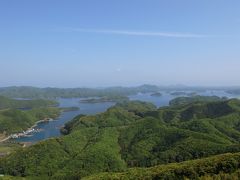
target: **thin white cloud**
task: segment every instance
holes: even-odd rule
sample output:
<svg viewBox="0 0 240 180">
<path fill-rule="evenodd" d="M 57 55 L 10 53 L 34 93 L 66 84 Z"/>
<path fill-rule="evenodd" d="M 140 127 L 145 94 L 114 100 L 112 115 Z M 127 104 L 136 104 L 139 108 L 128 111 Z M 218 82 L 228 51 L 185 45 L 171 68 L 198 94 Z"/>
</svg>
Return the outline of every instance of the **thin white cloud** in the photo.
<svg viewBox="0 0 240 180">
<path fill-rule="evenodd" d="M 107 34 L 120 35 L 137 36 L 150 36 L 161 37 L 178 38 L 202 38 L 209 37 L 209 35 L 200 34 L 188 33 L 170 32 L 162 32 L 144 31 L 136 31 L 122 30 L 118 30 L 100 29 L 93 29 L 75 28 L 64 28 L 64 31 L 71 32 L 75 32 L 92 33 Z"/>
</svg>

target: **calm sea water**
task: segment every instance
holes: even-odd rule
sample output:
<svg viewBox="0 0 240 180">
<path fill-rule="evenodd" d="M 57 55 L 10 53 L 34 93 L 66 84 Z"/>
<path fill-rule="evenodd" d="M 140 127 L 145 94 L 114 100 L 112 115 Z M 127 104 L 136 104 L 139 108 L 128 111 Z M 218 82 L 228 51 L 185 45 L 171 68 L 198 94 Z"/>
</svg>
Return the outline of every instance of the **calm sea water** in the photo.
<svg viewBox="0 0 240 180">
<path fill-rule="evenodd" d="M 92 115 L 95 114 L 103 112 L 107 109 L 115 104 L 115 103 L 106 102 L 104 103 L 96 103 L 92 104 L 88 103 L 80 103 L 81 98 L 76 98 L 64 99 L 62 98 L 58 100 L 60 104 L 59 107 L 79 107 L 79 110 L 75 111 L 63 112 L 60 117 L 53 121 L 39 123 L 35 128 L 40 130 L 40 132 L 36 132 L 34 133 L 29 137 L 22 137 L 14 140 L 18 142 L 35 142 L 46 139 L 52 137 L 56 137 L 61 135 L 60 133 L 60 129 L 67 121 L 71 120 L 76 116 L 80 114 Z"/>
<path fill-rule="evenodd" d="M 63 112 L 59 118 L 54 121 L 46 122 L 39 123 L 36 127 L 36 128 L 42 130 L 39 132 L 34 133 L 29 137 L 23 137 L 16 139 L 15 140 L 15 141 L 22 142 L 36 142 L 52 137 L 56 137 L 61 135 L 60 133 L 60 129 L 67 121 L 71 120 L 76 116 L 80 114 L 92 115 L 106 111 L 109 107 L 113 106 L 115 103 L 106 102 L 102 103 L 80 103 L 81 98 L 76 98 L 66 99 L 60 98 L 58 100 L 60 104 L 59 106 L 62 107 L 79 107 L 80 109 L 76 111 L 64 112 Z M 165 92 L 161 92 L 163 96 L 157 97 L 152 96 L 149 94 L 142 94 L 140 93 L 136 95 L 129 96 L 130 100 L 139 100 L 148 102 L 152 102 L 154 104 L 158 107 L 166 106 L 168 105 L 170 100 L 177 97 L 177 96 L 170 95 L 169 93 Z M 234 96 L 226 93 L 227 92 L 221 91 L 206 91 L 204 92 L 200 92 L 197 94 L 202 95 L 214 95 L 222 97 L 225 96 L 231 98 L 235 97 Z"/>
</svg>

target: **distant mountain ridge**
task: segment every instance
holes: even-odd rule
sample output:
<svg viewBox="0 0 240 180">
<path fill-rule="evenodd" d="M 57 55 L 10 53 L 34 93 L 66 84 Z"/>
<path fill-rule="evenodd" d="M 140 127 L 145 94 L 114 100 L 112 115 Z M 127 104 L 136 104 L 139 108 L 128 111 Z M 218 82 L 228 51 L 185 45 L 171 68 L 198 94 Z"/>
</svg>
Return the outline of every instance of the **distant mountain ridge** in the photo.
<svg viewBox="0 0 240 180">
<path fill-rule="evenodd" d="M 32 100 L 28 100 L 20 99 L 22 100 L 13 99 L 2 96 L 0 96 L 0 109 L 12 108 L 17 109 L 28 109 L 42 107 L 57 106 L 58 104 L 58 102 L 51 100 L 36 99 Z"/>
<path fill-rule="evenodd" d="M 122 96 L 131 95 L 139 93 L 147 93 L 156 92 L 160 90 L 159 87 L 152 85 L 141 85 L 143 86 L 131 87 L 111 87 L 99 89 L 100 88 L 40 88 L 25 86 L 15 87 L 17 86 L 0 88 L 0 95 L 3 96 L 14 98 L 53 98 L 62 97 L 66 98 L 79 97 L 92 97 L 113 96 Z"/>
<path fill-rule="evenodd" d="M 61 97 L 65 98 L 84 97 L 93 97 L 114 96 L 124 96 L 133 95 L 139 93 L 156 93 L 160 91 L 188 91 L 190 90 L 195 92 L 209 90 L 222 90 L 231 93 L 235 93 L 237 88 L 235 87 L 212 87 L 190 86 L 179 85 L 165 86 L 158 86 L 154 85 L 144 84 L 144 85 L 133 87 L 124 87 L 120 86 L 100 88 L 58 88 L 50 87 L 42 88 L 27 86 L 18 86 L 4 87 L 0 87 L 0 96 L 4 96 L 12 98 L 56 98 Z"/>
</svg>

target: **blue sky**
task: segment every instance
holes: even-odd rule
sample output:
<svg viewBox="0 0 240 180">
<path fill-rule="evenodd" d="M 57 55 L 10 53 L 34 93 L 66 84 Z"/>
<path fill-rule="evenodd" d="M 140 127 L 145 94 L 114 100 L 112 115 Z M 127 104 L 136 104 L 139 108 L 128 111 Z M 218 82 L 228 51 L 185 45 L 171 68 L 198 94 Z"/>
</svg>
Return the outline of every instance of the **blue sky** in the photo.
<svg viewBox="0 0 240 180">
<path fill-rule="evenodd" d="M 49 86 L 56 87 L 111 86 L 117 85 L 132 86 L 147 83 L 161 85 L 181 84 L 190 85 L 220 86 L 240 85 L 240 0 L 123 0 L 34 0 L 0 0 L 0 86 L 27 85 L 44 87 Z"/>
</svg>

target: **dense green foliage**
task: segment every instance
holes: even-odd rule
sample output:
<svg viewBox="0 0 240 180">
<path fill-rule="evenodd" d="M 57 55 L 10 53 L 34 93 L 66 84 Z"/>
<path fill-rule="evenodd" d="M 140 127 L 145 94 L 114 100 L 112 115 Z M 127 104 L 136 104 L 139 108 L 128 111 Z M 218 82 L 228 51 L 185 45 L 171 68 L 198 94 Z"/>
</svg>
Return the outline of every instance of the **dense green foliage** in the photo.
<svg viewBox="0 0 240 180">
<path fill-rule="evenodd" d="M 191 103 L 200 102 L 206 102 L 221 101 L 227 100 L 227 98 L 225 97 L 221 97 L 223 98 L 216 96 L 205 96 L 195 95 L 197 96 L 185 97 L 178 97 L 174 99 L 169 102 L 170 105 L 182 105 Z"/>
<path fill-rule="evenodd" d="M 20 100 L 12 99 L 2 96 L 0 96 L 0 109 L 14 108 L 15 109 L 27 109 L 43 107 L 52 106 L 56 106 L 59 104 L 55 101 L 49 100 L 36 99 L 32 100 Z"/>
<path fill-rule="evenodd" d="M 21 148 L 21 145 L 19 143 L 11 142 L 1 142 L 0 145 L 0 157 L 2 157 L 8 154 Z"/>
<path fill-rule="evenodd" d="M 114 180 L 121 179 L 127 179 L 131 180 L 140 179 L 144 180 L 145 179 L 177 179 L 181 180 L 186 179 L 216 179 L 218 178 L 224 180 L 230 179 L 234 180 L 235 179 L 237 180 L 240 176 L 240 153 L 231 154 L 230 152 L 226 154 L 218 155 L 212 157 L 201 159 L 196 160 L 186 161 L 182 163 L 173 163 L 166 165 L 162 165 L 149 168 L 131 168 L 125 172 L 119 173 L 103 173 L 91 176 L 84 178 L 86 180 L 94 180 L 98 179 L 107 180 L 116 179 Z"/>
<path fill-rule="evenodd" d="M 0 88 L 0 95 L 13 98 L 53 98 L 62 97 L 66 98 L 79 97 L 92 97 L 113 96 L 125 96 L 135 94 L 140 92 L 143 93 L 154 92 L 159 91 L 159 87 L 151 85 L 141 85 L 143 86 L 133 87 L 114 87 L 98 89 L 97 88 L 93 89 L 89 88 L 47 88 L 25 87 L 25 86 L 21 87 L 10 87 Z"/>
<path fill-rule="evenodd" d="M 187 161 L 190 160 L 230 152 L 240 152 L 240 101 L 236 99 L 231 100 L 207 102 L 195 102 L 178 106 L 170 106 L 157 109 L 154 105 L 137 101 L 117 103 L 117 105 L 108 109 L 106 112 L 92 116 L 79 115 L 67 124 L 62 130 L 65 136 L 44 141 L 30 147 L 18 151 L 0 160 L 0 174 L 6 174 L 16 176 L 40 176 L 46 179 L 50 177 L 54 179 L 76 179 L 103 172 L 123 172 L 115 174 L 102 174 L 92 177 L 95 178 L 135 178 L 143 179 L 140 177 L 159 178 L 165 177 L 169 179 L 179 177 L 195 178 L 199 176 L 211 176 L 214 174 L 234 173 L 239 168 L 240 154 L 228 154 L 200 160 L 192 161 Z M 178 164 L 175 162 L 181 162 L 186 160 L 187 162 Z M 168 163 L 174 163 L 176 164 L 162 165 Z"/>
<path fill-rule="evenodd" d="M 0 180 L 21 180 L 32 179 L 34 178 L 26 178 L 22 177 L 10 176 L 5 176 L 1 177 L 0 175 Z M 36 179 L 35 177 L 34 179 Z"/>
</svg>

